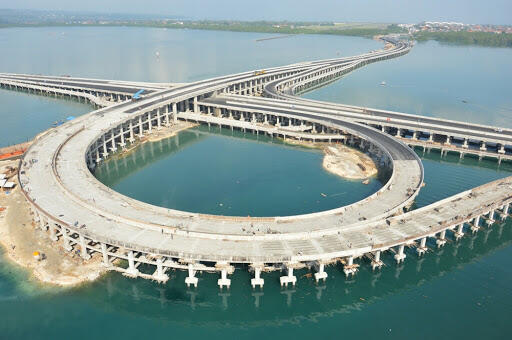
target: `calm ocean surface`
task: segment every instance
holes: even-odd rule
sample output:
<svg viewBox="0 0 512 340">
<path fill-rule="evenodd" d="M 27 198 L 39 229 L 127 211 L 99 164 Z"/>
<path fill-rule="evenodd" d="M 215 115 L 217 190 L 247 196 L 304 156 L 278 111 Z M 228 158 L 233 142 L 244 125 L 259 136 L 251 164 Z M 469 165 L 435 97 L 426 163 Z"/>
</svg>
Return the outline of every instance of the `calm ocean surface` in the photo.
<svg viewBox="0 0 512 340">
<path fill-rule="evenodd" d="M 277 273 L 263 274 L 266 281 L 264 291 L 251 291 L 247 270 L 234 272 L 231 291 L 219 292 L 214 274 L 202 274 L 197 290 L 187 290 L 182 272 L 172 272 L 169 284 L 161 285 L 139 279 L 127 279 L 113 272 L 94 283 L 73 289 L 42 287 L 30 280 L 26 272 L 0 259 L 0 339 L 67 339 L 163 337 L 201 339 L 234 338 L 336 338 L 358 336 L 400 339 L 419 338 L 505 338 L 510 329 L 512 267 L 508 264 L 512 254 L 512 223 L 507 222 L 468 236 L 420 259 L 411 250 L 403 266 L 396 266 L 391 256 L 384 256 L 385 268 L 373 274 L 365 262 L 354 280 L 345 279 L 340 267 L 328 267 L 328 282 L 317 286 L 306 271 L 299 271 L 296 289 L 280 290 Z M 177 138 L 146 144 L 127 158 L 105 164 L 96 174 L 99 178 L 124 194 L 155 204 L 188 210 L 237 215 L 291 214 L 321 210 L 356 201 L 381 187 L 376 178 L 367 187 L 356 181 L 345 181 L 322 171 L 320 152 L 285 145 L 267 138 L 202 127 L 180 133 Z M 368 39 L 325 36 L 303 36 L 256 42 L 263 34 L 132 28 L 106 28 L 0 29 L 1 72 L 32 73 L 146 81 L 186 82 L 224 74 L 340 55 L 352 55 L 379 48 L 380 44 Z M 347 76 L 340 81 L 306 95 L 311 98 L 461 120 L 512 127 L 512 99 L 510 89 L 512 50 L 471 47 L 457 47 L 426 43 L 417 45 L 411 53 L 401 58 L 370 65 Z M 48 128 L 56 120 L 89 112 L 91 108 L 82 104 L 0 90 L 0 117 L 3 125 L 0 146 L 23 141 Z M 511 165 L 449 156 L 442 159 L 434 152 L 423 155 L 427 182 L 415 204 L 420 207 L 474 186 L 512 174 Z"/>
</svg>

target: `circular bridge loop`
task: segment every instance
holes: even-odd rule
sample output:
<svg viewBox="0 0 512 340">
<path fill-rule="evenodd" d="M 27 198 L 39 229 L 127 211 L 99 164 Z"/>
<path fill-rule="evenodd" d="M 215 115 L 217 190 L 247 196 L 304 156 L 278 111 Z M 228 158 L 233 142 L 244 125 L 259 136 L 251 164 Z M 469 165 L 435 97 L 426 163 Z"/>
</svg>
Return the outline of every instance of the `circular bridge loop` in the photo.
<svg viewBox="0 0 512 340">
<path fill-rule="evenodd" d="M 398 245 L 397 261 L 404 261 L 403 246 L 432 235 L 447 226 L 432 228 L 427 223 L 407 223 L 423 213 L 421 209 L 402 215 L 412 203 L 423 183 L 424 173 L 421 161 L 414 151 L 401 141 L 380 130 L 341 117 L 310 101 L 299 99 L 292 95 L 326 84 L 366 64 L 403 55 L 411 49 L 411 43 L 385 38 L 392 48 L 352 57 L 317 61 L 236 74 L 192 83 L 173 88 L 151 85 L 140 100 L 126 100 L 141 84 L 122 84 L 106 81 L 93 91 L 117 91 L 120 102 L 98 110 L 48 131 L 37 138 L 21 161 L 19 176 L 20 185 L 33 210 L 36 221 L 51 233 L 52 239 L 60 239 L 68 250 L 79 247 L 84 258 L 100 252 L 106 265 L 129 276 L 140 276 L 165 281 L 168 267 L 188 270 L 187 284 L 197 285 L 196 270 L 213 270 L 221 273 L 220 286 L 230 286 L 226 275 L 234 270 L 233 264 L 250 264 L 255 273 L 252 285 L 264 285 L 260 276 L 261 270 L 287 267 L 288 275 L 281 278 L 281 284 L 294 283 L 293 269 L 314 261 L 318 267 L 317 279 L 325 279 L 324 264 L 342 259 L 347 275 L 358 270 L 352 259 L 365 255 L 372 257 L 372 265 L 381 266 L 380 252 Z M 343 141 L 376 155 L 381 168 L 388 169 L 389 177 L 381 189 L 363 200 L 344 207 L 305 215 L 264 217 L 258 218 L 217 216 L 167 209 L 140 202 L 113 191 L 95 179 L 91 172 L 97 164 L 147 134 L 173 124 L 179 120 L 186 120 L 287 137 L 317 141 Z M 45 86 L 55 86 L 52 91 L 67 91 L 68 87 L 90 88 L 92 83 L 76 80 L 49 79 Z M 19 86 L 40 86 L 39 79 L 12 75 L 8 80 Z M 157 267 L 154 274 L 143 274 L 137 268 L 142 262 Z M 111 262 L 116 258 L 127 259 L 129 268 L 114 267 Z M 468 213 L 462 223 L 474 217 Z"/>
</svg>

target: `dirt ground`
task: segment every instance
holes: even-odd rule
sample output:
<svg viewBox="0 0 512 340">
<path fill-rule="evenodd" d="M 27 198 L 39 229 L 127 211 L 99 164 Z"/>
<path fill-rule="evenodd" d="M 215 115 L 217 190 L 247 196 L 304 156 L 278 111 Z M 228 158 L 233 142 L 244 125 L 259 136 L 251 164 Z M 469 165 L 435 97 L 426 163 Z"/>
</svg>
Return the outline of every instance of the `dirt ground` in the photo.
<svg viewBox="0 0 512 340">
<path fill-rule="evenodd" d="M 353 179 L 365 179 L 377 174 L 378 170 L 376 165 L 370 157 L 362 152 L 356 149 L 348 147 L 342 144 L 335 145 L 324 147 L 325 155 L 323 161 L 323 167 L 328 171 L 344 178 Z"/>
<path fill-rule="evenodd" d="M 33 223 L 28 204 L 25 199 L 14 176 L 9 180 L 16 182 L 16 187 L 8 194 L 0 190 L 0 207 L 5 209 L 0 212 L 0 242 L 5 249 L 8 258 L 17 264 L 28 269 L 35 278 L 44 283 L 62 286 L 72 286 L 97 279 L 106 270 L 102 267 L 100 256 L 94 256 L 90 261 L 85 261 L 76 254 L 67 252 L 61 247 L 60 243 L 51 241 L 48 234 Z M 0 166 L 0 174 L 5 171 L 6 166 L 18 166 L 17 161 L 1 161 Z M 39 261 L 32 256 L 35 251 L 45 255 L 45 259 Z"/>
</svg>

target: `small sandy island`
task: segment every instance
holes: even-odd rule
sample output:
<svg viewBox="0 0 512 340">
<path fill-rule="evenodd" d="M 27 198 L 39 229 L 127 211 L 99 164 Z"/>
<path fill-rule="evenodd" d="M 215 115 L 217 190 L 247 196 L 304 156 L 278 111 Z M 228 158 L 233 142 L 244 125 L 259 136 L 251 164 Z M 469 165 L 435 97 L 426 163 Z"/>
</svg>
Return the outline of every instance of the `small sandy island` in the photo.
<svg viewBox="0 0 512 340">
<path fill-rule="evenodd" d="M 158 141 L 164 139 L 172 137 L 176 135 L 180 132 L 184 130 L 198 126 L 200 124 L 189 122 L 183 121 L 179 121 L 175 123 L 168 127 L 163 127 L 154 131 L 144 139 L 151 142 Z"/>
<path fill-rule="evenodd" d="M 325 153 L 323 161 L 323 166 L 327 171 L 347 179 L 365 179 L 376 175 L 378 171 L 375 163 L 371 157 L 364 153 L 356 149 L 348 147 L 342 144 L 337 144 L 332 146 L 325 146 L 323 149 Z"/>
<path fill-rule="evenodd" d="M 378 172 L 377 166 L 372 158 L 366 154 L 355 148 L 349 147 L 343 144 L 314 143 L 309 141 L 300 141 L 288 139 L 284 142 L 288 144 L 299 145 L 304 147 L 322 149 L 324 153 L 323 164 L 324 169 L 343 178 L 355 180 L 364 180 L 366 185 L 369 178 L 375 176 Z"/>
<path fill-rule="evenodd" d="M 41 282 L 61 286 L 72 286 L 96 280 L 105 270 L 101 263 L 100 257 L 94 257 L 88 261 L 83 261 L 80 256 L 67 252 L 57 243 L 50 240 L 48 233 L 35 226 L 27 203 L 20 189 L 15 175 L 8 180 L 16 182 L 16 188 L 8 193 L 0 191 L 0 229 L 0 242 L 6 251 L 7 258 L 30 271 L 33 276 Z M 4 173 L 7 166 L 18 167 L 18 161 L 1 161 L 0 166 L 0 173 Z M 38 260 L 34 257 L 33 252 L 39 252 L 46 259 Z"/>
</svg>

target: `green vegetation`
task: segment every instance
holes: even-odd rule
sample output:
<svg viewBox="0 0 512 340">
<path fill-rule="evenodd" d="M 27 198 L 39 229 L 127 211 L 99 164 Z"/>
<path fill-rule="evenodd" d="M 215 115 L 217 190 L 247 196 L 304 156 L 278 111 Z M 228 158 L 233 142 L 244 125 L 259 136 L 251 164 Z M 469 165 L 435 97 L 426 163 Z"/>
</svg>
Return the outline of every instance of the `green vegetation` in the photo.
<svg viewBox="0 0 512 340">
<path fill-rule="evenodd" d="M 225 31 L 250 32 L 288 34 L 324 34 L 353 36 L 372 37 L 376 35 L 383 35 L 393 33 L 403 33 L 402 29 L 393 24 L 375 25 L 369 24 L 365 25 L 357 24 L 352 25 L 348 24 L 318 23 L 313 24 L 309 23 L 268 22 L 233 22 L 227 21 L 223 22 L 203 21 L 198 22 L 183 22 L 182 24 L 172 23 L 159 24 L 159 27 L 199 29 L 206 30 L 220 30 Z M 153 22 L 147 26 L 154 26 Z"/>
<path fill-rule="evenodd" d="M 436 40 L 442 43 L 462 45 L 476 45 L 492 47 L 512 47 L 512 34 L 485 32 L 469 32 L 466 31 L 462 32 L 420 32 L 415 34 L 414 38 L 418 41 Z"/>
<path fill-rule="evenodd" d="M 371 38 L 376 35 L 382 35 L 394 33 L 404 33 L 404 31 L 395 24 L 350 23 L 339 23 L 325 22 L 317 23 L 295 22 L 275 22 L 261 21 L 249 22 L 227 21 L 183 21 L 183 22 L 172 20 L 127 20 L 119 21 L 115 20 L 98 22 L 91 21 L 83 22 L 40 22 L 9 24 L 10 27 L 30 27 L 53 26 L 119 26 L 142 27 L 156 27 L 174 29 L 187 29 L 212 30 L 242 32 L 276 33 L 279 34 L 323 34 L 353 36 L 358 36 Z"/>
</svg>

